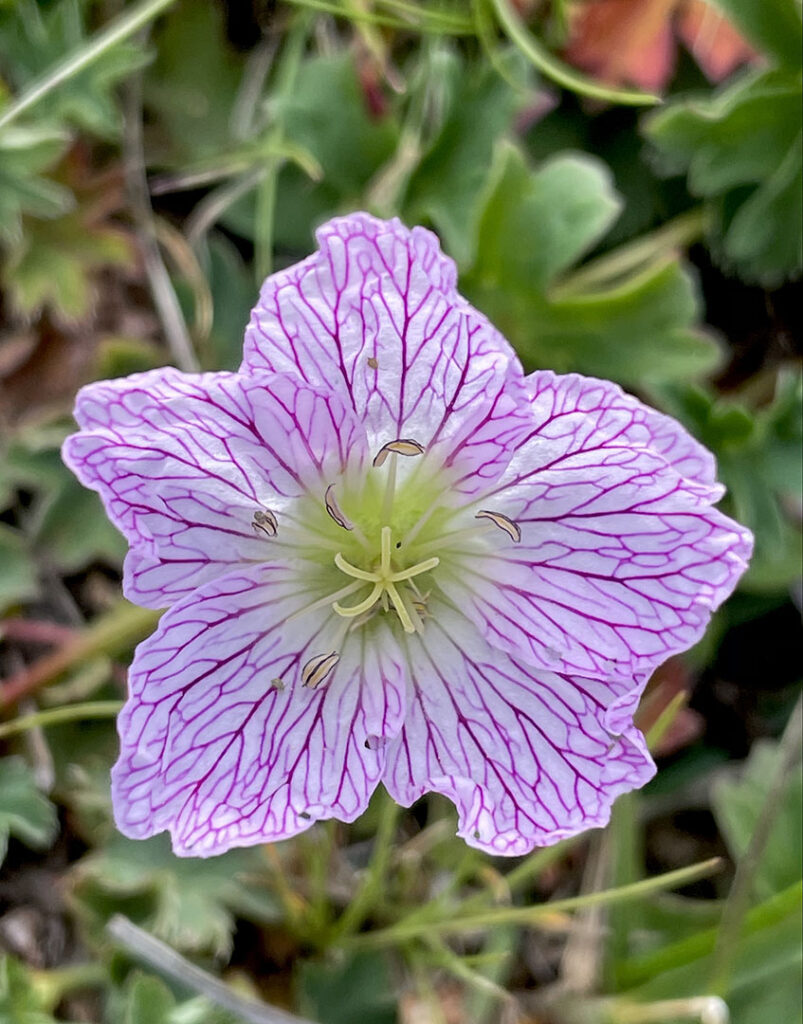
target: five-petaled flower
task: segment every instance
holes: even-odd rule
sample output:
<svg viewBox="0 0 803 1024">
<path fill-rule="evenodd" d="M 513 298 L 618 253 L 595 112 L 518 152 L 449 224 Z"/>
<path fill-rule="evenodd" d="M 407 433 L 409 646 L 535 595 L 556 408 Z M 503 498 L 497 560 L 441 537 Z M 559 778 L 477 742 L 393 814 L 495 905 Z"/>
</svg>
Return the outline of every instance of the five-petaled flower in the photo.
<svg viewBox="0 0 803 1024">
<path fill-rule="evenodd" d="M 526 377 L 511 346 L 456 290 L 456 271 L 430 232 L 357 214 L 329 222 L 318 233 L 320 251 L 266 281 L 247 330 L 241 371 L 195 375 L 164 369 L 89 385 L 77 396 L 76 417 L 82 430 L 65 441 L 64 458 L 84 484 L 97 490 L 130 544 L 123 586 L 132 602 L 166 611 L 155 634 L 139 646 L 130 673 L 130 695 L 119 721 L 121 755 L 112 775 L 116 820 L 126 836 L 145 837 L 169 828 L 177 854 L 202 855 L 294 835 L 322 818 L 356 819 L 380 781 L 403 806 L 432 790 L 449 796 L 459 811 L 459 833 L 469 844 L 496 854 L 518 854 L 607 821 L 614 798 L 649 780 L 655 768 L 631 719 L 647 677 L 663 659 L 692 645 L 746 567 L 751 535 L 711 506 L 721 496 L 712 456 L 674 422 L 604 381 L 540 370 Z"/>
</svg>

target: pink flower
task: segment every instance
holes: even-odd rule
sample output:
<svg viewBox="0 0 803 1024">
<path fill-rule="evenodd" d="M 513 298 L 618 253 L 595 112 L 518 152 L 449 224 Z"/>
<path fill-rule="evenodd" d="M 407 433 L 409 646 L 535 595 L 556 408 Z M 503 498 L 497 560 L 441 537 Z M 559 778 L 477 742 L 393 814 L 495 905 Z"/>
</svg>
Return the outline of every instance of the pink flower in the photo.
<svg viewBox="0 0 803 1024">
<path fill-rule="evenodd" d="M 131 669 L 129 699 L 119 719 L 121 754 L 112 776 L 118 827 L 131 838 L 171 830 L 175 852 L 202 856 L 295 835 L 320 818 L 356 819 L 380 781 L 403 806 L 434 790 L 455 801 L 464 840 L 491 853 L 518 854 L 607 821 L 615 796 L 645 783 L 655 770 L 631 717 L 649 673 L 665 658 L 694 644 L 743 571 L 751 549 L 751 535 L 712 507 L 721 494 L 712 456 L 675 423 L 604 381 L 540 371 L 525 377 L 512 347 L 455 291 L 455 268 L 430 232 L 357 214 L 329 222 L 318 232 L 319 252 L 266 281 L 246 333 L 244 362 L 239 373 L 186 374 L 166 369 L 90 385 L 79 394 L 75 414 L 82 430 L 66 441 L 63 457 L 84 484 L 100 492 L 110 516 L 130 542 L 123 587 L 131 601 L 166 611 L 155 634 L 139 646 Z"/>
</svg>

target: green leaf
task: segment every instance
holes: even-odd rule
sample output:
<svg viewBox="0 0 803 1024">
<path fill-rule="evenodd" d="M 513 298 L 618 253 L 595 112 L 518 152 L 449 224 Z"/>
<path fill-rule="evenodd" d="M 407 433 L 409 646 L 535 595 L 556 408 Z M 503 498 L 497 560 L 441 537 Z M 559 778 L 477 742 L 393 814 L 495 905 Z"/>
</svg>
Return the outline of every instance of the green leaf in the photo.
<svg viewBox="0 0 803 1024">
<path fill-rule="evenodd" d="M 353 54 L 346 52 L 334 56 L 312 57 L 302 62 L 297 78 L 297 85 L 290 95 L 275 103 L 275 118 L 281 125 L 286 141 L 306 151 L 323 171 L 322 181 L 314 183 L 294 164 L 285 164 L 278 176 L 274 238 L 277 246 L 299 252 L 308 252 L 313 228 L 324 219 L 343 209 L 361 206 L 364 187 L 393 153 L 400 135 L 397 120 L 391 112 L 376 119 L 368 112 L 359 84 Z M 223 222 L 243 237 L 253 239 L 256 212 L 253 191 L 227 211 Z"/>
<path fill-rule="evenodd" d="M 548 160 L 534 174 L 528 167 L 521 152 L 512 145 L 504 144 L 499 150 L 488 197 L 483 210 L 477 260 L 472 269 L 472 277 L 496 287 L 507 287 L 516 292 L 530 289 L 543 293 L 557 275 L 572 265 L 601 238 L 619 213 L 620 206 L 606 167 L 585 155 L 561 155 Z"/>
<path fill-rule="evenodd" d="M 220 233 L 214 233 L 208 238 L 207 273 L 213 304 L 213 323 L 209 342 L 212 349 L 213 361 L 209 368 L 236 370 L 242 359 L 242 339 L 255 299 L 253 276 L 249 271 L 235 246 Z"/>
<path fill-rule="evenodd" d="M 721 781 L 712 792 L 712 808 L 732 856 L 738 860 L 744 855 L 766 800 L 767 788 L 779 762 L 779 744 L 771 741 L 756 741 L 738 781 Z M 755 892 L 760 899 L 781 891 L 800 879 L 803 874 L 803 775 L 799 762 L 786 784 L 776 819 L 755 877 Z"/>
<path fill-rule="evenodd" d="M 723 995 L 729 1007 L 731 1024 L 765 1024 L 766 1020 L 795 1021 L 800 1019 L 800 995 L 802 954 L 800 940 L 802 922 L 799 891 L 795 907 L 780 920 L 774 920 L 765 927 L 750 930 L 739 944 L 732 962 L 729 989 Z M 707 990 L 713 967 L 713 956 L 708 953 L 678 967 L 654 970 L 649 981 L 627 995 L 644 1002 L 697 996 Z"/>
<path fill-rule="evenodd" d="M 61 461 L 59 446 L 70 429 L 60 422 L 30 429 L 21 433 L 14 439 L 4 460 L 3 475 L 5 481 L 33 492 L 32 507 L 25 512 L 27 529 L 35 549 L 55 568 L 68 573 L 79 571 L 96 560 L 115 567 L 120 566 L 126 550 L 125 540 L 107 517 L 97 494 L 83 487 Z"/>
<path fill-rule="evenodd" d="M 65 466 L 59 484 L 40 500 L 35 519 L 35 539 L 39 548 L 53 565 L 66 574 L 75 572 L 97 561 L 116 567 L 121 566 L 127 546 L 123 537 L 108 519 L 97 494 L 83 487 Z"/>
<path fill-rule="evenodd" d="M 171 1012 L 175 1006 L 175 999 L 165 984 L 155 977 L 137 973 L 128 989 L 124 1020 L 126 1024 L 171 1024 Z"/>
<path fill-rule="evenodd" d="M 50 169 L 64 150 L 67 136 L 52 129 L 8 127 L 0 131 L 0 240 L 10 241 L 20 238 L 21 214 L 26 213 L 41 217 L 55 217 L 69 209 L 73 202 L 72 193 L 60 184 L 41 176 L 41 172 Z"/>
<path fill-rule="evenodd" d="M 700 388 L 663 388 L 658 392 L 663 406 L 688 426 L 692 433 L 717 455 L 719 477 L 728 489 L 722 508 L 752 530 L 755 536 L 755 548 L 748 572 L 741 583 L 742 588 L 760 591 L 785 590 L 798 577 L 803 545 L 800 526 L 792 511 L 803 486 L 803 467 L 799 456 L 803 439 L 803 385 L 799 374 L 786 372 L 779 375 L 773 401 L 754 412 L 734 399 L 721 397 Z"/>
<path fill-rule="evenodd" d="M 84 212 L 79 208 L 55 220 L 26 218 L 21 239 L 11 247 L 3 269 L 5 281 L 12 302 L 23 316 L 31 317 L 47 308 L 63 318 L 75 320 L 82 318 L 89 312 L 93 297 L 91 274 L 104 266 L 129 264 L 134 255 L 128 238 L 119 230 L 108 226 L 87 224 Z"/>
<path fill-rule="evenodd" d="M 36 567 L 24 538 L 17 530 L 0 523 L 0 613 L 11 607 L 35 597 L 37 592 L 37 578 Z"/>
<path fill-rule="evenodd" d="M 13 836 L 29 847 L 35 849 L 46 849 L 55 838 L 58 828 L 58 822 L 55 807 L 38 789 L 28 765 L 21 758 L 9 757 L 0 760 L 0 864 L 5 859 L 9 836 Z"/>
<path fill-rule="evenodd" d="M 460 263 L 468 263 L 473 256 L 480 196 L 485 184 L 496 141 L 512 127 L 513 115 L 521 101 L 510 85 L 485 63 L 460 63 L 455 56 L 445 53 L 422 88 L 432 88 L 432 76 L 437 75 L 440 102 L 446 109 L 441 112 L 442 121 L 423 158 L 411 177 L 408 186 L 409 201 L 404 211 L 407 223 L 419 223 L 428 219 L 435 225 L 451 255 Z"/>
<path fill-rule="evenodd" d="M 734 267 L 745 279 L 771 286 L 800 272 L 803 267 L 803 243 L 800 230 L 803 187 L 803 157 L 801 153 L 801 119 L 803 115 L 800 74 L 772 71 L 741 78 L 714 96 L 676 100 L 648 120 L 646 131 L 659 155 L 661 167 L 668 173 L 687 172 L 690 192 L 706 199 L 711 215 L 713 252 L 726 267 Z"/>
<path fill-rule="evenodd" d="M 157 56 L 145 79 L 145 104 L 152 115 L 147 147 L 151 159 L 170 166 L 183 166 L 200 158 L 227 151 L 232 142 L 230 123 L 244 64 L 243 58 L 234 52 L 226 40 L 221 6 L 213 3 L 184 3 L 175 5 L 165 17 L 154 35 Z"/>
<path fill-rule="evenodd" d="M 0 14 L 0 61 L 18 92 L 64 58 L 65 54 L 77 49 L 86 41 L 85 14 L 88 4 L 79 0 L 61 0 L 57 4 L 41 5 L 32 0 L 18 0 L 10 10 Z M 71 76 L 40 101 L 37 110 L 37 118 L 57 124 L 62 121 L 105 138 L 115 137 L 122 123 L 114 86 L 145 62 L 147 56 L 133 43 L 119 42 L 102 54 L 88 67 Z"/>
<path fill-rule="evenodd" d="M 259 880 L 264 874 L 264 865 L 257 849 L 243 849 L 210 859 L 180 858 L 172 854 L 168 838 L 164 834 L 145 841 L 133 841 L 116 834 L 107 845 L 84 858 L 75 868 L 75 894 L 79 907 L 95 924 L 101 924 L 123 906 L 137 922 L 171 945 L 183 951 L 206 952 L 222 955 L 230 953 L 235 912 L 254 920 L 269 920 L 275 916 L 275 906 L 259 885 Z"/>
<path fill-rule="evenodd" d="M 529 169 L 520 151 L 507 143 L 498 149 L 480 224 L 476 262 L 461 279 L 466 293 L 509 339 L 530 368 L 547 367 L 560 372 L 571 370 L 607 377 L 635 386 L 698 376 L 710 370 L 719 360 L 718 346 L 695 326 L 699 313 L 698 293 L 689 272 L 672 255 L 649 260 L 594 287 L 573 287 L 556 279 L 603 237 L 618 212 L 619 202 L 606 169 L 590 156 L 565 154 L 548 160 L 535 172 Z"/>
<path fill-rule="evenodd" d="M 717 5 L 757 48 L 780 63 L 795 68 L 799 67 L 803 45 L 803 23 L 800 4 L 792 0 L 717 0 Z"/>
<path fill-rule="evenodd" d="M 136 970 L 128 980 L 124 990 L 112 992 L 105 1019 L 123 1024 L 242 1024 L 241 1020 L 215 1007 L 205 998 L 197 997 L 178 1003 L 170 988 L 157 977 Z"/>
<path fill-rule="evenodd" d="M 350 1024 L 358 1020 L 363 1024 L 394 1024 L 397 1020 L 396 1000 L 387 960 L 381 953 L 367 952 L 354 954 L 335 963 L 303 962 L 298 972 L 297 986 L 299 1010 L 323 1024 Z"/>
<path fill-rule="evenodd" d="M 49 1001 L 37 988 L 30 974 L 22 964 L 8 956 L 0 955 L 0 1024 L 58 1024 L 51 1015 Z"/>
</svg>

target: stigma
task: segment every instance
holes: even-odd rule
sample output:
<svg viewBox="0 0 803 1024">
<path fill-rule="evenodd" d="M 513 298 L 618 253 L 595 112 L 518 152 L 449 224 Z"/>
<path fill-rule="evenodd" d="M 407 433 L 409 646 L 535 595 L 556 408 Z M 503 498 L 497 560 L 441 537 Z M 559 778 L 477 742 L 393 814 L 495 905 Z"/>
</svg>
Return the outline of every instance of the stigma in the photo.
<svg viewBox="0 0 803 1024">
<path fill-rule="evenodd" d="M 337 600 L 332 605 L 333 610 L 344 618 L 355 618 L 371 612 L 381 603 L 384 608 L 395 610 L 405 632 L 410 633 L 421 632 L 422 620 L 415 605 L 421 600 L 416 586 L 410 581 L 436 567 L 441 560 L 435 555 L 411 566 L 400 569 L 394 568 L 392 560 L 393 543 L 391 526 L 383 526 L 380 535 L 380 558 L 378 566 L 372 570 L 362 569 L 352 564 L 339 551 L 334 558 L 335 566 L 347 576 L 371 586 L 371 590 L 364 599 L 353 605 L 344 606 Z"/>
</svg>

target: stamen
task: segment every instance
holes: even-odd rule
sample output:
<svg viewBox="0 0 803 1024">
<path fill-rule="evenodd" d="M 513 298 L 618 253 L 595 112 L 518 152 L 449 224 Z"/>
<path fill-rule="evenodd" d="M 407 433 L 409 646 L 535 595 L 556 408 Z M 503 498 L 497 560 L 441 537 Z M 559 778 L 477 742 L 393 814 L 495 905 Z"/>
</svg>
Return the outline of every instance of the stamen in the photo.
<svg viewBox="0 0 803 1024">
<path fill-rule="evenodd" d="M 327 655 L 318 655 L 308 660 L 302 669 L 301 677 L 303 687 L 315 688 L 328 676 L 340 659 L 339 653 L 333 652 Z"/>
<path fill-rule="evenodd" d="M 335 523 L 342 528 L 349 531 L 353 531 L 354 525 L 344 514 L 338 504 L 334 492 L 334 484 L 330 484 L 327 488 L 325 494 L 325 503 L 326 511 Z"/>
<path fill-rule="evenodd" d="M 411 439 L 398 439 L 384 445 L 377 454 L 373 461 L 373 465 L 376 469 L 382 466 L 390 454 L 397 454 L 410 457 L 419 455 L 423 453 L 425 449 L 419 442 Z"/>
<path fill-rule="evenodd" d="M 487 519 L 506 533 L 515 543 L 519 543 L 521 539 L 521 529 L 516 523 L 506 516 L 502 514 L 487 510 L 480 510 L 474 517 L 478 519 L 482 518 Z"/>
<path fill-rule="evenodd" d="M 268 537 L 276 537 L 278 529 L 278 522 L 274 513 L 267 509 L 258 509 L 253 515 L 252 525 L 255 530 L 260 530 L 265 533 Z"/>
<path fill-rule="evenodd" d="M 356 605 L 348 607 L 344 607 L 338 602 L 334 602 L 332 606 L 333 610 L 343 617 L 350 618 L 360 615 L 372 608 L 382 592 L 384 585 L 380 582 L 376 582 L 368 597 Z"/>
</svg>

